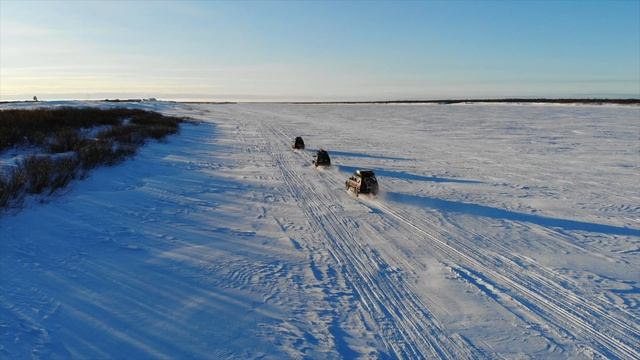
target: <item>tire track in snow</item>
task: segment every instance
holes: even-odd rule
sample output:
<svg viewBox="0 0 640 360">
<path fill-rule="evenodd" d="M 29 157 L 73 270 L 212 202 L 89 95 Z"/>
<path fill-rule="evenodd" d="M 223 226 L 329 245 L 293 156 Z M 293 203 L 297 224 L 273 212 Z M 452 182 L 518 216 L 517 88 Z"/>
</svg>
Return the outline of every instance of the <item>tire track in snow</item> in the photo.
<svg viewBox="0 0 640 360">
<path fill-rule="evenodd" d="M 632 331 L 625 319 L 635 318 L 636 321 L 638 317 L 625 309 L 619 308 L 614 309 L 619 313 L 625 315 L 625 318 L 618 318 L 607 311 L 606 307 L 612 303 L 603 302 L 601 298 L 595 297 L 591 297 L 588 302 L 582 299 L 582 297 L 574 292 L 571 288 L 576 289 L 581 285 L 573 279 L 558 273 L 552 269 L 539 263 L 533 259 L 524 255 L 518 254 L 513 254 L 513 250 L 508 248 L 501 242 L 492 238 L 476 232 L 471 229 L 458 228 L 457 232 L 463 235 L 459 239 L 481 238 L 487 244 L 491 244 L 483 251 L 490 256 L 498 258 L 501 262 L 509 264 L 514 267 L 527 269 L 529 275 L 534 277 L 538 281 L 573 300 L 584 305 L 580 307 L 591 307 L 595 315 L 602 317 L 621 327 Z M 594 254 L 595 256 L 600 257 L 608 261 L 617 261 L 604 255 Z M 427 219 L 422 219 L 423 222 L 433 228 L 437 226 Z M 551 230 L 549 232 L 562 236 L 566 236 L 565 234 Z M 507 257 L 501 254 L 509 254 L 517 260 Z M 521 224 L 529 229 L 533 226 Z M 570 288 L 560 285 L 565 284 L 570 285 Z M 444 230 L 441 226 L 440 233 Z M 488 249 L 496 249 L 496 251 Z M 619 260 L 627 264 L 629 263 Z M 638 331 L 637 326 L 635 331 Z"/>
<path fill-rule="evenodd" d="M 387 270 L 391 267 L 370 248 L 358 241 L 363 235 L 359 230 L 358 224 L 352 219 L 338 215 L 335 205 L 338 202 L 332 190 L 320 192 L 313 186 L 309 186 L 309 179 L 303 179 L 294 169 L 299 168 L 301 164 L 290 156 L 286 156 L 284 151 L 273 149 L 268 141 L 267 151 L 273 155 L 277 165 L 280 169 L 291 194 L 317 231 L 324 234 L 327 241 L 326 247 L 340 267 L 351 288 L 356 292 L 363 307 L 378 323 L 382 332 L 381 341 L 399 358 L 441 358 L 472 359 L 481 355 L 458 334 L 448 335 L 443 327 L 414 293 L 401 275 Z M 271 134 L 275 138 L 281 138 L 283 145 L 287 149 L 286 154 L 294 154 L 289 152 L 288 136 L 274 127 L 262 123 L 266 134 Z"/>
<path fill-rule="evenodd" d="M 524 258 L 519 259 L 526 263 L 526 267 L 496 252 L 482 249 L 464 244 L 457 239 L 480 237 L 489 240 L 490 245 L 506 254 L 513 252 L 499 242 L 470 230 L 461 229 L 459 237 L 453 237 L 450 231 L 430 221 L 412 216 L 400 210 L 392 208 L 375 200 L 372 205 L 379 208 L 422 237 L 426 237 L 434 243 L 442 253 L 447 255 L 448 260 L 454 259 L 456 263 L 465 265 L 474 271 L 486 276 L 493 280 L 498 287 L 509 289 L 514 294 L 506 294 L 509 300 L 536 317 L 541 325 L 554 327 L 558 333 L 568 335 L 580 340 L 587 339 L 585 346 L 596 345 L 602 356 L 624 359 L 640 358 L 639 350 L 633 346 L 640 338 L 640 330 L 637 325 L 639 321 L 632 321 L 614 316 L 607 311 L 606 304 L 596 298 L 585 301 L 580 295 L 560 284 L 565 283 L 573 283 L 573 280 L 539 264 L 532 259 Z M 616 309 L 631 319 L 637 320 L 635 316 L 622 309 Z M 327 174 L 338 186 L 340 182 L 336 174 Z M 444 241 L 430 233 L 435 229 L 439 237 L 453 241 Z M 278 131 L 282 137 L 289 138 L 284 132 Z M 602 333 L 603 328 L 609 331 L 606 335 Z M 484 264 L 496 264 L 492 268 Z M 571 327 L 576 330 L 570 332 Z"/>
<path fill-rule="evenodd" d="M 447 262 L 461 264 L 458 269 L 476 277 L 476 287 L 485 279 L 490 280 L 487 286 L 496 285 L 488 290 L 495 291 L 509 301 L 501 304 L 512 311 L 516 311 L 553 332 L 575 341 L 578 347 L 589 348 L 603 356 L 614 358 L 640 358 L 637 345 L 640 336 L 637 317 L 625 311 L 616 308 L 614 313 L 609 312 L 607 307 L 611 304 L 596 298 L 597 293 L 583 299 L 573 279 L 544 266 L 531 259 L 520 255 L 504 256 L 500 253 L 509 254 L 513 251 L 502 245 L 499 241 L 483 236 L 489 246 L 498 245 L 494 250 L 480 248 L 470 240 L 480 235 L 466 229 L 449 229 L 414 214 L 410 214 L 397 208 L 383 204 L 379 207 L 390 221 L 412 231 L 415 236 L 412 241 L 428 240 L 439 252 L 439 256 Z M 339 185 L 341 181 L 336 175 L 326 172 L 324 177 Z M 567 242 L 569 246 L 595 256 L 600 255 Z M 279 132 L 287 141 L 291 137 L 280 131 Z M 541 229 L 554 230 L 542 227 Z"/>
<path fill-rule="evenodd" d="M 501 287 L 509 292 L 501 294 L 532 316 L 543 326 L 550 326 L 560 333 L 582 341 L 586 340 L 585 346 L 596 345 L 597 349 L 592 349 L 604 356 L 625 359 L 640 358 L 640 354 L 634 345 L 640 338 L 640 331 L 636 317 L 622 309 L 615 309 L 627 316 L 627 319 L 617 317 L 607 311 L 606 304 L 596 298 L 585 300 L 580 295 L 560 284 L 565 283 L 574 283 L 572 279 L 539 264 L 532 259 L 519 257 L 525 266 L 499 253 L 509 254 L 513 251 L 488 237 L 466 229 L 460 229 L 457 237 L 452 236 L 451 231 L 426 219 L 418 218 L 398 209 L 394 209 L 378 201 L 373 201 L 373 205 L 386 213 L 419 236 L 430 240 L 448 259 L 458 264 L 463 264 L 474 272 L 487 276 L 498 286 L 492 289 L 499 292 Z M 492 251 L 461 243 L 465 238 L 482 237 L 498 251 Z M 327 174 L 337 186 L 341 183 L 336 174 Z M 286 139 L 290 137 L 282 131 L 274 130 Z M 476 279 L 476 287 L 483 279 Z M 463 267 L 457 271 L 466 271 Z M 490 267 L 484 264 L 495 264 Z M 605 329 L 608 334 L 602 334 Z M 438 235 L 433 235 L 434 230 Z"/>
<path fill-rule="evenodd" d="M 415 233 L 427 239 L 457 264 L 462 264 L 491 279 L 499 286 L 513 291 L 509 296 L 510 300 L 545 320 L 542 325 L 551 325 L 561 333 L 568 332 L 578 340 L 582 334 L 591 344 L 596 344 L 603 356 L 624 359 L 640 358 L 640 354 L 634 345 L 640 337 L 640 331 L 637 326 L 615 317 L 594 304 L 581 299 L 579 295 L 572 292 L 547 277 L 563 277 L 549 270 L 545 270 L 537 264 L 531 267 L 544 274 L 537 274 L 534 270 L 520 267 L 508 258 L 494 254 L 495 258 L 480 249 L 467 246 L 456 240 L 443 230 L 437 230 L 437 235 L 432 234 L 433 229 L 439 226 L 424 220 L 417 219 L 399 210 L 395 210 L 376 200 L 375 205 L 401 223 L 415 231 Z M 512 266 L 486 266 L 498 261 Z M 603 322 L 606 327 L 602 329 L 598 327 L 598 321 Z M 602 333 L 606 328 L 607 334 Z"/>
</svg>

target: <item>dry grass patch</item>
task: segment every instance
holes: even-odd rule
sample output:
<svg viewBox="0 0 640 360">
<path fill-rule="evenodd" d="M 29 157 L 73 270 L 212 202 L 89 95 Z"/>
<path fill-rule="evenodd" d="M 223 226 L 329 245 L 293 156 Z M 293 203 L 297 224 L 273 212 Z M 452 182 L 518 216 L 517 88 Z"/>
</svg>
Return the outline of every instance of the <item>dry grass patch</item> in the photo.
<svg viewBox="0 0 640 360">
<path fill-rule="evenodd" d="M 75 178 L 86 175 L 88 170 L 104 165 L 111 166 L 134 154 L 149 139 L 160 140 L 179 131 L 179 126 L 183 119 L 164 115 L 149 111 L 128 109 L 64 108 L 43 108 L 30 110 L 0 110 L 0 154 L 9 150 L 31 149 L 36 148 L 40 150 L 38 154 L 27 156 L 18 162 L 11 169 L 0 172 L 0 208 L 4 208 L 20 203 L 25 194 L 51 194 L 64 187 Z"/>
</svg>

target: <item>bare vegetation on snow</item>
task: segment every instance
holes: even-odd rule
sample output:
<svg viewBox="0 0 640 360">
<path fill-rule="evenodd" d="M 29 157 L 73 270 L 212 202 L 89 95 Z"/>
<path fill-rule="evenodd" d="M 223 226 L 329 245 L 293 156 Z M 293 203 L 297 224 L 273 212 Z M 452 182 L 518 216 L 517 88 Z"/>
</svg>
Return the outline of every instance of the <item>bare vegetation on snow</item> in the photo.
<svg viewBox="0 0 640 360">
<path fill-rule="evenodd" d="M 149 138 L 160 140 L 171 134 L 177 133 L 182 119 L 144 110 L 122 109 L 70 108 L 56 108 L 58 109 L 0 110 L 0 154 L 11 149 L 38 149 L 38 153 L 26 156 L 9 169 L 0 172 L 0 208 L 4 208 L 21 202 L 25 194 L 51 194 L 64 187 L 73 179 L 85 176 L 89 170 L 101 165 L 113 165 L 134 154 Z"/>
</svg>

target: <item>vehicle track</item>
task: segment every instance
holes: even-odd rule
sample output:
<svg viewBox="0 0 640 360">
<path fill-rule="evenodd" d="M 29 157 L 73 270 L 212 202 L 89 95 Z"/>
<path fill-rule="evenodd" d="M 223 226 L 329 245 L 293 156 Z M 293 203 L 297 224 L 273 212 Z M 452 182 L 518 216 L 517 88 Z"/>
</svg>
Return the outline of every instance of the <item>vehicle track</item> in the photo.
<svg viewBox="0 0 640 360">
<path fill-rule="evenodd" d="M 339 266 L 342 273 L 356 294 L 361 305 L 380 327 L 381 333 L 380 340 L 397 358 L 444 358 L 467 359 L 482 357 L 480 353 L 457 334 L 447 334 L 444 328 L 421 301 L 400 273 L 388 270 L 393 268 L 373 250 L 360 240 L 363 236 L 358 224 L 352 218 L 341 216 L 338 212 L 341 208 L 334 206 L 340 202 L 332 191 L 318 191 L 316 187 L 309 185 L 310 180 L 302 177 L 297 170 L 304 165 L 294 153 L 289 150 L 288 140 L 280 130 L 262 122 L 264 133 L 272 139 L 279 139 L 278 148 L 273 148 L 271 142 L 266 142 L 268 152 L 272 154 L 294 199 L 308 218 L 312 227 L 324 236 L 325 246 Z"/>
<path fill-rule="evenodd" d="M 392 217 L 400 224 L 413 231 L 418 238 L 426 239 L 441 252 L 444 261 L 469 269 L 489 279 L 509 302 L 501 305 L 515 304 L 529 319 L 544 327 L 549 326 L 560 335 L 574 340 L 584 347 L 595 347 L 594 351 L 607 358 L 632 359 L 640 359 L 640 353 L 636 345 L 640 340 L 639 321 L 634 315 L 622 309 L 615 309 L 622 317 L 610 313 L 606 303 L 595 297 L 585 300 L 582 295 L 561 284 L 577 285 L 573 280 L 546 267 L 529 258 L 518 256 L 518 262 L 501 254 L 511 254 L 512 250 L 506 247 L 498 241 L 473 231 L 460 228 L 455 235 L 451 233 L 452 229 L 447 229 L 425 218 L 420 218 L 376 200 L 370 203 Z M 495 251 L 468 244 L 465 240 L 480 237 L 488 242 Z M 323 176 L 331 179 L 332 186 L 339 187 L 342 181 L 337 175 L 326 172 Z M 291 137 L 279 128 L 270 130 L 286 141 Z"/>
<path fill-rule="evenodd" d="M 428 227 L 419 220 L 393 209 L 379 201 L 376 205 L 382 210 L 414 230 L 427 239 L 457 264 L 466 266 L 492 280 L 500 288 L 509 290 L 508 297 L 522 308 L 546 321 L 541 325 L 552 325 L 560 333 L 568 333 L 586 346 L 597 343 L 597 351 L 607 357 L 614 356 L 621 359 L 635 359 L 640 357 L 637 349 L 633 346 L 640 337 L 638 327 L 622 319 L 616 318 L 593 303 L 582 300 L 580 296 L 574 293 L 545 276 L 544 273 L 556 278 L 562 276 L 546 270 L 540 266 L 524 269 L 506 257 L 496 254 L 493 257 L 478 249 L 467 246 L 439 230 L 437 235 L 432 235 L 433 223 Z M 498 265 L 490 267 L 484 264 Z M 537 271 L 544 271 L 539 275 Z"/>
</svg>

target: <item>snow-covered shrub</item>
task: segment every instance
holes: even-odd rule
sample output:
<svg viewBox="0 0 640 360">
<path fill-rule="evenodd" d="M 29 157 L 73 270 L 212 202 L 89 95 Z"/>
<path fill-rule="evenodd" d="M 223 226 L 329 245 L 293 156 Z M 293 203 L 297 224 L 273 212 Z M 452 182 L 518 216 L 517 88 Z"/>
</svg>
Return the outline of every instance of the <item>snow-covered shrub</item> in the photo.
<svg viewBox="0 0 640 360">
<path fill-rule="evenodd" d="M 148 111 L 131 109 L 63 108 L 41 108 L 29 110 L 0 110 L 0 152 L 10 149 L 36 148 L 36 154 L 27 156 L 9 171 L 0 171 L 0 208 L 9 206 L 12 201 L 21 199 L 24 194 L 40 194 L 48 190 L 50 194 L 63 187 L 80 174 L 84 176 L 88 170 L 104 165 L 111 166 L 135 154 L 148 138 L 160 139 L 177 132 L 182 119 Z"/>
</svg>

